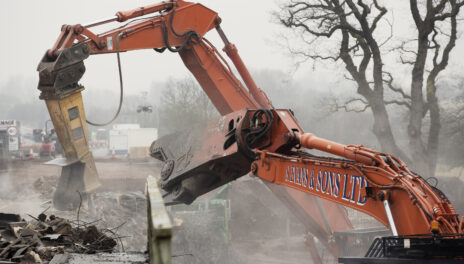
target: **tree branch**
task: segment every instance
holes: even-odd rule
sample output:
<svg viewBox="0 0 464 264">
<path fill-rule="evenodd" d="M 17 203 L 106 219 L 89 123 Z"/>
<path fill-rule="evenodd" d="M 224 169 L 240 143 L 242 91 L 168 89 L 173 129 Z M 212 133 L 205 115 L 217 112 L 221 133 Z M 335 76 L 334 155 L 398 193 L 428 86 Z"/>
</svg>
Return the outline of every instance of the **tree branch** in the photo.
<svg viewBox="0 0 464 264">
<path fill-rule="evenodd" d="M 387 105 L 395 104 L 398 105 L 405 106 L 409 109 L 411 109 L 411 106 L 409 102 L 396 100 L 384 100 L 384 103 Z"/>
<path fill-rule="evenodd" d="M 399 87 L 395 87 L 393 84 L 394 79 L 393 78 L 392 74 L 389 72 L 383 71 L 385 72 L 383 72 L 386 77 L 386 79 L 384 79 L 384 82 L 388 85 L 386 86 L 390 88 L 389 89 L 395 92 L 400 94 L 404 99 L 411 99 L 411 96 L 405 93 L 403 89 Z"/>
<path fill-rule="evenodd" d="M 387 9 L 384 7 L 379 5 L 377 0 L 374 0 L 374 6 L 380 11 L 379 15 L 377 15 L 374 19 L 372 23 L 371 30 L 372 33 L 376 28 L 378 23 L 381 19 L 387 12 Z"/>
<path fill-rule="evenodd" d="M 420 14 L 417 3 L 417 0 L 410 0 L 410 8 L 413 18 L 413 19 L 415 23 L 417 28 L 420 28 L 423 23 L 423 21 Z"/>
<path fill-rule="evenodd" d="M 337 100 L 334 100 L 334 103 L 332 104 L 333 110 L 333 112 L 336 112 L 342 109 L 346 112 L 354 112 L 358 113 L 366 111 L 370 106 L 370 105 L 368 102 L 361 98 L 353 98 L 348 100 L 340 106 L 337 102 Z M 358 102 L 362 104 L 361 108 L 357 109 L 355 108 L 351 108 L 349 105 L 356 102 Z"/>
</svg>

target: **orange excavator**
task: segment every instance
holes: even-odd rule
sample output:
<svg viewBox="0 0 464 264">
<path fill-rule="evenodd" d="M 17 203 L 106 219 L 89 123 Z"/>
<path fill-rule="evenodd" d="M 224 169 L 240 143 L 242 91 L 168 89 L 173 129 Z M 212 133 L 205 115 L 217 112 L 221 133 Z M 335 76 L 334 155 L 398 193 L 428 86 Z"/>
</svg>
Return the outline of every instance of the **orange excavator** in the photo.
<svg viewBox="0 0 464 264">
<path fill-rule="evenodd" d="M 99 186 L 98 175 L 92 155 L 88 147 L 87 123 L 94 124 L 86 119 L 81 94 L 84 87 L 78 83 L 86 70 L 83 61 L 93 54 L 117 53 L 120 78 L 121 98 L 118 113 L 121 107 L 123 86 L 119 53 L 139 49 L 153 49 L 157 52 L 177 52 L 223 117 L 204 125 L 163 137 L 153 142 L 150 152 L 153 157 L 164 162 L 159 183 L 166 203 L 191 203 L 199 196 L 247 174 L 260 178 L 292 211 L 306 227 L 306 242 L 310 249 L 314 263 L 322 263 L 315 246 L 314 236 L 335 256 L 339 256 L 339 248 L 331 238 L 335 231 L 348 231 L 354 229 L 342 206 L 346 206 L 370 215 L 390 229 L 393 235 L 375 239 L 364 258 L 339 258 L 342 263 L 383 263 L 395 260 L 411 263 L 452 263 L 464 259 L 464 217 L 460 218 L 444 194 L 408 168 L 401 160 L 389 154 L 354 145 L 344 145 L 320 138 L 310 133 L 305 133 L 296 120 L 291 110 L 274 108 L 264 92 L 257 87 L 240 56 L 234 44 L 230 43 L 220 26 L 221 20 L 217 13 L 198 3 L 174 0 L 117 13 L 112 17 L 84 25 L 64 25 L 54 46 L 46 52 L 38 67 L 40 98 L 45 101 L 66 157 L 50 163 L 64 166 L 54 198 L 55 207 L 66 209 L 78 203 L 80 195 L 90 192 Z M 225 45 L 224 51 L 233 63 L 245 85 L 234 75 L 230 66 L 221 54 L 204 36 L 215 28 Z M 104 33 L 94 33 L 91 28 L 113 22 L 126 22 Z M 331 154 L 336 157 L 321 157 L 310 154 L 312 148 Z"/>
</svg>

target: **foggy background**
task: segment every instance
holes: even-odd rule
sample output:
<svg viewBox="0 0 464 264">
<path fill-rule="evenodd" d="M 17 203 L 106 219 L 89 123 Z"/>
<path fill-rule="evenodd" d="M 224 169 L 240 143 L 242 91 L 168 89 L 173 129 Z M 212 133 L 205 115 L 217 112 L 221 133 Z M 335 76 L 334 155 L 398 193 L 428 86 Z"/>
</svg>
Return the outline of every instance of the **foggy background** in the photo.
<svg viewBox="0 0 464 264">
<path fill-rule="evenodd" d="M 379 148 L 372 132 L 372 118 L 369 110 L 363 113 L 333 112 L 333 104 L 355 96 L 356 86 L 343 77 L 347 74 L 340 62 L 330 65 L 314 62 L 304 62 L 290 54 L 287 46 L 297 38 L 278 24 L 272 12 L 277 12 L 282 1 L 220 1 L 206 0 L 200 2 L 218 12 L 223 21 L 222 26 L 231 42 L 236 44 L 242 57 L 258 84 L 269 96 L 276 107 L 292 109 L 305 130 L 326 138 L 349 144 L 363 144 L 370 147 Z M 44 104 L 38 97 L 36 67 L 46 50 L 51 47 L 58 36 L 62 24 L 83 24 L 113 15 L 120 10 L 126 10 L 153 3 L 154 1 L 133 1 L 111 0 L 70 2 L 54 0 L 34 1 L 1 1 L 0 7 L 4 11 L 0 19 L 2 38 L 0 45 L 0 119 L 19 119 L 23 125 L 42 128 L 49 117 Z M 125 88 L 124 103 L 121 116 L 115 122 L 140 122 L 144 126 L 159 127 L 162 134 L 187 127 L 201 119 L 189 118 L 184 122 L 168 124 L 174 109 L 180 109 L 166 103 L 166 92 L 175 93 L 176 83 L 188 80 L 192 83 L 192 89 L 199 89 L 177 54 L 166 52 L 162 54 L 147 50 L 121 54 L 123 76 Z M 88 119 L 98 122 L 108 121 L 113 115 L 118 105 L 119 89 L 116 59 L 114 54 L 93 56 L 85 61 L 87 70 L 81 82 L 86 88 L 83 94 Z M 449 66 L 440 78 L 438 95 L 444 107 L 456 105 L 456 99 L 463 95 L 461 84 L 460 59 L 464 53 L 464 47 L 461 37 L 453 51 Z M 395 36 L 406 37 L 415 32 L 410 15 L 401 0 L 387 3 L 395 15 L 393 26 Z M 394 108 L 390 113 L 394 133 L 401 147 L 407 148 L 407 139 L 405 135 L 407 121 L 402 110 Z M 443 123 L 442 160 L 456 160 L 456 153 L 450 154 L 450 158 L 443 158 L 450 152 L 453 140 L 447 135 L 447 125 Z M 407 87 L 409 79 L 409 72 L 403 71 L 398 62 L 395 79 Z M 214 30 L 205 35 L 220 49 L 224 46 Z M 151 105 L 154 110 L 152 114 L 136 114 L 136 108 L 141 105 Z M 394 55 L 385 57 L 391 69 L 397 59 Z M 215 110 L 208 107 L 211 114 L 204 115 L 213 119 Z M 105 26 L 94 28 L 97 33 L 105 30 Z M 385 32 L 386 38 L 391 32 Z M 183 111 L 188 112 L 188 106 Z"/>
</svg>

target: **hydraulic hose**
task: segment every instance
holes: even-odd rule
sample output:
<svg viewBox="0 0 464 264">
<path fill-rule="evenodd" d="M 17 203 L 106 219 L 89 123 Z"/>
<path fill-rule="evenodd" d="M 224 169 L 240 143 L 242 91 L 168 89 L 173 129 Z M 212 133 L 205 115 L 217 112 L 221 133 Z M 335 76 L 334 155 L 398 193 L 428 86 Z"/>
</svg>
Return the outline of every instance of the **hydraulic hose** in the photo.
<svg viewBox="0 0 464 264">
<path fill-rule="evenodd" d="M 117 35 L 116 40 L 116 51 L 118 68 L 119 76 L 120 90 L 120 94 L 119 105 L 116 113 L 110 121 L 103 123 L 97 123 L 90 121 L 87 118 L 86 121 L 87 123 L 94 126 L 105 126 L 110 124 L 111 123 L 118 117 L 122 107 L 123 101 L 123 84 L 122 73 L 120 57 L 119 42 L 120 38 L 123 34 L 121 33 Z"/>
<path fill-rule="evenodd" d="M 185 47 L 192 37 L 194 37 L 199 40 L 199 36 L 197 32 L 193 30 L 188 30 L 180 34 L 176 32 L 173 26 L 173 21 L 175 13 L 175 11 L 173 8 L 171 16 L 169 20 L 169 26 L 173 34 L 178 37 L 186 37 L 180 47 L 172 47 L 169 42 L 168 36 L 168 32 L 167 25 L 163 26 L 163 38 L 167 49 L 172 52 L 179 52 Z M 158 52 L 162 52 L 165 50 L 154 50 Z"/>
<path fill-rule="evenodd" d="M 158 52 L 162 52 L 167 48 L 169 50 L 172 52 L 177 52 L 181 51 L 192 37 L 196 37 L 198 40 L 198 33 L 193 30 L 189 30 L 180 34 L 175 31 L 173 27 L 173 22 L 175 11 L 173 10 L 169 21 L 169 25 L 171 30 L 176 36 L 181 37 L 187 36 L 180 47 L 175 48 L 171 47 L 169 43 L 168 36 L 167 28 L 165 26 L 163 29 L 164 40 L 166 45 L 166 48 L 158 49 L 154 50 Z M 119 41 L 122 34 L 121 32 L 116 38 L 116 51 L 118 68 L 120 85 L 120 94 L 119 105 L 116 113 L 110 121 L 103 123 L 98 123 L 91 121 L 87 119 L 86 122 L 91 125 L 96 126 L 104 126 L 108 125 L 114 121 L 119 115 L 122 107 L 123 101 L 123 87 L 122 70 L 120 58 Z"/>
</svg>

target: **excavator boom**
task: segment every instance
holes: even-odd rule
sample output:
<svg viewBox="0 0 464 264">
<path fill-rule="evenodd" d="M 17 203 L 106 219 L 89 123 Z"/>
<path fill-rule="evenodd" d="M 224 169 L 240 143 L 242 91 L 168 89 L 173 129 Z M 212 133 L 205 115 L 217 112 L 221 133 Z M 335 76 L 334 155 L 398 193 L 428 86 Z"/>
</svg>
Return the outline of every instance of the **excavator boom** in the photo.
<svg viewBox="0 0 464 264">
<path fill-rule="evenodd" d="M 230 68 L 214 47 L 203 36 L 209 31 L 216 28 L 223 39 L 227 39 L 220 27 L 220 19 L 216 13 L 200 4 L 181 1 L 171 1 L 123 12 L 118 12 L 115 17 L 91 23 L 87 26 L 77 25 L 63 25 L 60 34 L 53 47 L 46 52 L 38 67 L 40 98 L 45 100 L 60 142 L 63 142 L 66 158 L 49 162 L 63 167 L 59 187 L 55 195 L 55 206 L 63 209 L 76 206 L 80 199 L 79 192 L 85 193 L 99 187 L 98 175 L 88 147 L 88 139 L 85 114 L 82 102 L 81 92 L 84 88 L 79 82 L 85 72 L 84 60 L 93 54 L 116 53 L 140 49 L 154 49 L 160 53 L 166 49 L 174 52 L 178 52 L 185 64 L 191 71 L 220 113 L 225 114 L 248 107 L 255 108 L 268 107 L 272 104 L 263 96 L 264 94 L 254 83 L 240 58 L 234 45 L 230 43 L 226 46 L 228 52 L 238 64 L 237 68 L 250 86 L 248 91 L 232 73 Z M 99 34 L 94 33 L 88 28 L 115 21 L 121 22 L 151 13 L 153 16 L 135 20 L 115 29 Z"/>
</svg>

